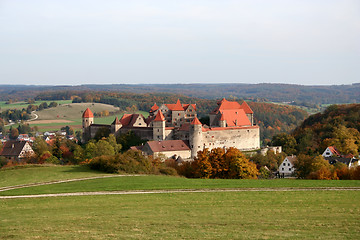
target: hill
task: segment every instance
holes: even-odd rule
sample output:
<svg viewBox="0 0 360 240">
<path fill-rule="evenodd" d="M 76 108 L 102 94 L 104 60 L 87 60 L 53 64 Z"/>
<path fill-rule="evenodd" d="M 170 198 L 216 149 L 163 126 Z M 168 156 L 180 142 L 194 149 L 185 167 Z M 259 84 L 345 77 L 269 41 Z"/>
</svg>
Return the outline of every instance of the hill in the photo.
<svg viewBox="0 0 360 240">
<path fill-rule="evenodd" d="M 294 130 L 292 134 L 295 138 L 297 142 L 299 151 L 310 154 L 321 154 L 328 146 L 335 145 L 338 149 L 338 150 L 344 154 L 350 153 L 356 156 L 359 154 L 360 146 L 360 104 L 349 104 L 347 105 L 331 105 L 322 113 L 315 114 L 309 117 L 298 127 Z"/>
<path fill-rule="evenodd" d="M 12 85 L 0 85 L 0 100 L 6 101 L 12 99 L 24 100 L 28 98 L 34 98 L 47 92 L 61 91 L 66 92 L 74 92 L 104 91 L 140 93 L 165 93 L 182 94 L 190 97 L 194 97 L 210 99 L 233 96 L 238 98 L 256 101 L 287 102 L 296 102 L 300 104 L 308 103 L 315 104 L 360 103 L 360 83 L 355 83 L 351 85 L 307 86 L 288 84 L 270 84 L 262 83 L 260 84 L 140 84 L 136 85 L 130 84 L 94 85 L 64 86 L 46 86 Z M 55 98 L 53 99 L 64 100 L 70 98 Z"/>
</svg>

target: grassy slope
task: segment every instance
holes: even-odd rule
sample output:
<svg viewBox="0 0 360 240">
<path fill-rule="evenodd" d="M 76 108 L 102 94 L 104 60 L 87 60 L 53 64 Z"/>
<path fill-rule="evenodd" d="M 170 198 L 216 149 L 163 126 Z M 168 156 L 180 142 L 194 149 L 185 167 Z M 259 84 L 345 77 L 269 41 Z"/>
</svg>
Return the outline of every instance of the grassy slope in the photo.
<svg viewBox="0 0 360 240">
<path fill-rule="evenodd" d="M 27 108 L 29 104 L 25 102 L 18 102 L 10 104 L 6 104 L 6 102 L 4 101 L 0 101 L 0 106 L 1 110 L 0 112 L 4 110 L 11 109 L 20 109 Z M 46 102 L 49 104 L 52 102 L 56 102 L 59 104 L 68 104 L 72 102 L 72 100 L 54 100 L 52 101 L 37 101 L 32 105 L 39 105 L 44 102 Z"/>
<path fill-rule="evenodd" d="M 198 239 L 356 239 L 360 239 L 360 227 L 358 223 L 360 211 L 360 207 L 355 199 L 360 199 L 360 191 L 322 191 L 295 192 L 228 192 L 206 193 L 182 193 L 131 195 L 86 196 L 25 199 L 0 199 L 0 239 Z M 142 176 L 138 177 L 118 177 L 43 186 L 22 189 L 18 194 L 25 193 L 34 194 L 42 192 L 147 189 L 200 188 L 257 187 L 293 187 L 360 186 L 360 181 L 331 181 L 289 180 L 285 179 L 273 180 L 222 180 L 188 179 L 176 177 L 156 176 Z M 0 171 L 0 182 L 2 186 L 92 176 L 101 174 L 80 166 L 49 166 L 45 167 L 32 167 Z M 3 195 L 14 194 L 19 190 L 3 192 Z"/>
<path fill-rule="evenodd" d="M 37 112 L 39 116 L 39 120 L 56 119 L 64 119 L 68 120 L 77 119 L 81 119 L 81 117 L 86 108 L 90 108 L 93 113 L 102 111 L 107 110 L 110 112 L 114 112 L 119 110 L 120 109 L 111 105 L 96 103 L 72 103 L 70 104 L 64 104 L 55 108 L 51 108 L 47 109 Z"/>
<path fill-rule="evenodd" d="M 360 211 L 360 207 L 355 199 L 360 199 L 360 191 L 311 191 L 309 192 L 272 192 L 202 193 L 151 194 L 139 195 L 62 197 L 30 199 L 14 199 L 0 200 L 1 213 L 0 218 L 0 239 L 6 239 L 360 239 L 360 227 L 358 223 Z"/>
<path fill-rule="evenodd" d="M 360 187 L 360 181 L 330 181 L 300 180 L 285 179 L 265 180 L 250 180 L 228 179 L 188 179 L 180 177 L 161 176 L 115 177 L 110 178 L 86 180 L 82 181 L 55 184 L 24 188 L 0 192 L 0 195 L 15 195 L 32 194 L 55 193 L 86 191 L 107 191 L 130 190 L 168 189 L 182 189 L 221 188 L 263 188 L 296 187 Z M 52 167 L 24 168 L 26 169 L 0 171 L 1 186 L 9 186 L 19 184 L 39 182 L 44 182 L 54 180 L 76 178 L 89 176 L 100 175 L 101 173 L 91 171 L 84 167 L 76 166 L 55 166 Z"/>
<path fill-rule="evenodd" d="M 11 169 L 4 169 L 0 170 L 0 187 L 10 186 L 24 184 L 43 182 L 58 180 L 70 179 L 102 175 L 106 175 L 105 173 L 94 171 L 84 166 L 70 166 L 38 165 L 33 166 L 24 166 L 19 168 Z"/>
</svg>

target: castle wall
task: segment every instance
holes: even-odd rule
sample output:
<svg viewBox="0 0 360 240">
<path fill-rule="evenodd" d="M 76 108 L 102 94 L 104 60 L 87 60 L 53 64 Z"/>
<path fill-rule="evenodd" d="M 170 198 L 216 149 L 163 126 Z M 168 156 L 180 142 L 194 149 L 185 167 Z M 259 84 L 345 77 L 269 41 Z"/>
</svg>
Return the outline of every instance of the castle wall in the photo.
<svg viewBox="0 0 360 240">
<path fill-rule="evenodd" d="M 121 134 L 125 134 L 130 131 L 134 132 L 134 133 L 142 139 L 147 140 L 152 140 L 153 138 L 153 130 L 152 128 L 144 127 L 139 127 L 137 128 L 120 128 L 119 133 Z"/>
<path fill-rule="evenodd" d="M 103 125 L 97 124 L 93 124 L 91 125 L 90 125 L 89 129 L 88 127 L 90 134 L 90 138 L 94 138 L 98 130 L 104 128 L 108 128 L 110 131 L 111 133 L 111 125 Z"/>
<path fill-rule="evenodd" d="M 247 128 L 234 128 L 230 129 L 222 128 L 218 130 L 215 129 L 208 131 L 203 132 L 202 137 L 202 142 L 203 148 L 207 148 L 211 150 L 211 149 L 219 147 L 235 147 L 241 150 L 252 150 L 260 148 L 260 131 L 259 127 L 249 127 Z"/>
</svg>

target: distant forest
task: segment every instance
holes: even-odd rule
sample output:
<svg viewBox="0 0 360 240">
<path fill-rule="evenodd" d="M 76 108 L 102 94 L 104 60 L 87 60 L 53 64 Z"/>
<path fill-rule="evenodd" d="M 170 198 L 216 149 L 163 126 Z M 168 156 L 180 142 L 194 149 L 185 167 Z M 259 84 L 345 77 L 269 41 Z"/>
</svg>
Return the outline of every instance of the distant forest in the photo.
<svg viewBox="0 0 360 240">
<path fill-rule="evenodd" d="M 57 91 L 85 92 L 88 91 L 105 91 L 135 93 L 171 93 L 206 99 L 218 99 L 223 97 L 250 100 L 256 102 L 294 102 L 298 105 L 304 105 L 304 103 L 317 104 L 360 103 L 360 83 L 355 83 L 351 85 L 315 86 L 309 86 L 286 84 L 267 84 L 264 83 L 260 84 L 141 84 L 137 85 L 125 84 L 101 85 L 58 86 L 13 85 L 0 85 L 0 100 L 7 101 L 10 99 L 17 100 L 25 100 L 29 98 L 34 98 L 46 92 Z"/>
</svg>

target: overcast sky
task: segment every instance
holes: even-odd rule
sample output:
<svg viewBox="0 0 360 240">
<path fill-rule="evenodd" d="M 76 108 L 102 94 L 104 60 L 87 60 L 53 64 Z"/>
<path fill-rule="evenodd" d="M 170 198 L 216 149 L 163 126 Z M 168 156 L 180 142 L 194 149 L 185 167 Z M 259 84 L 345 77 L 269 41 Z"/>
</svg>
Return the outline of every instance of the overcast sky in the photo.
<svg viewBox="0 0 360 240">
<path fill-rule="evenodd" d="M 360 0 L 261 0 L 236 1 L 226 0 L 54 0 L 0 0 L 0 84 L 78 85 L 87 83 L 96 84 L 126 83 L 293 83 L 310 85 L 360 83 Z"/>
</svg>

